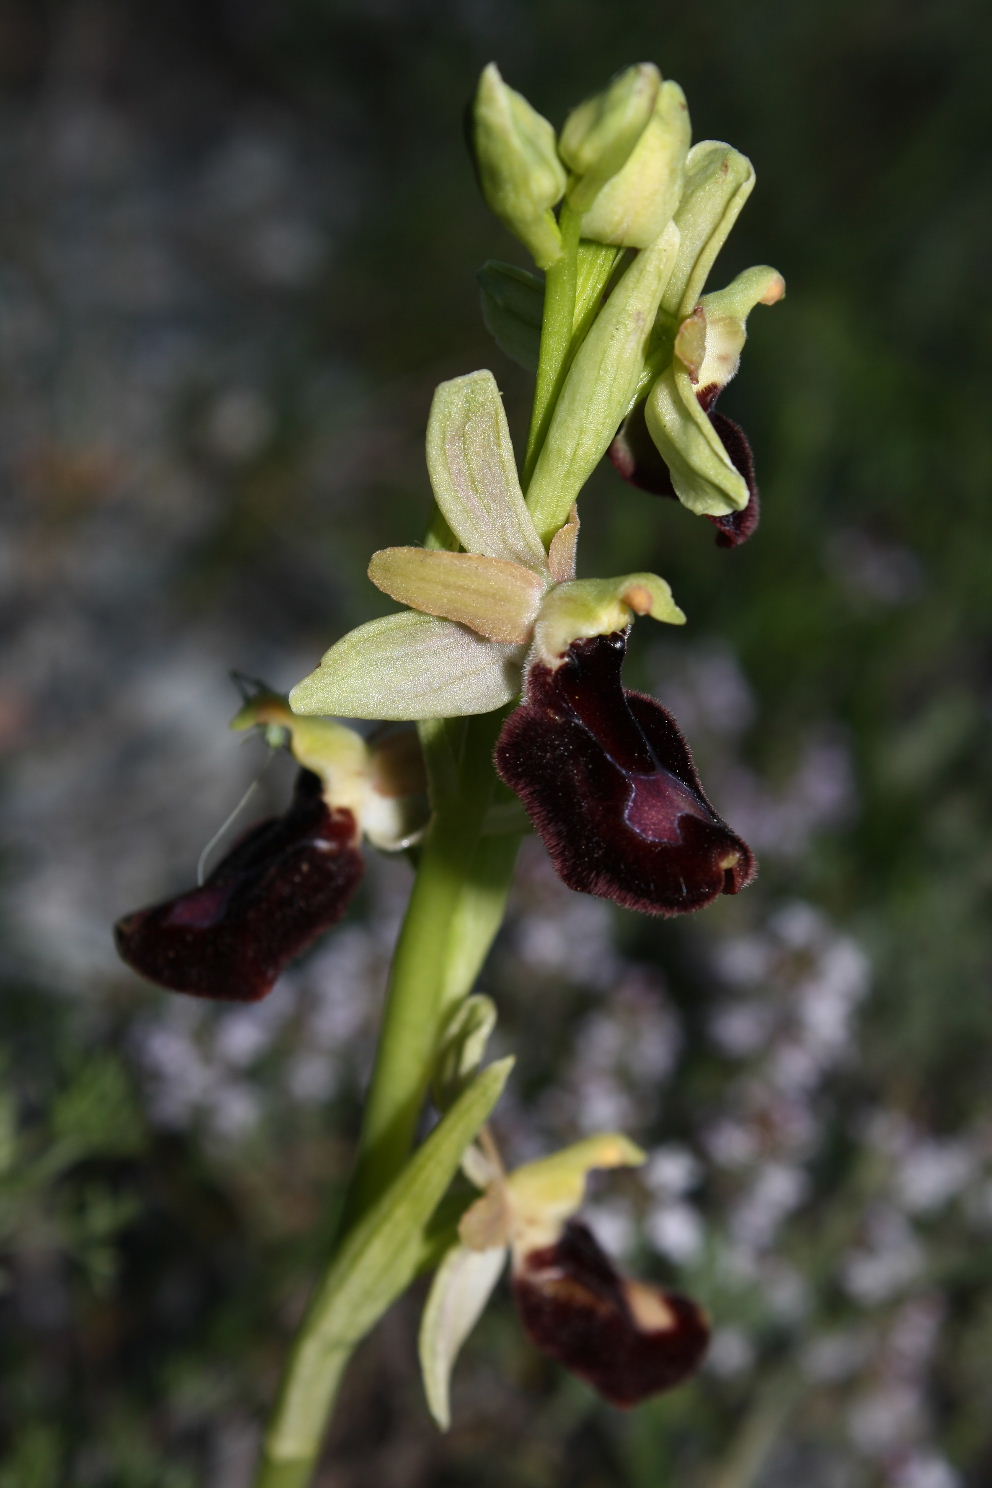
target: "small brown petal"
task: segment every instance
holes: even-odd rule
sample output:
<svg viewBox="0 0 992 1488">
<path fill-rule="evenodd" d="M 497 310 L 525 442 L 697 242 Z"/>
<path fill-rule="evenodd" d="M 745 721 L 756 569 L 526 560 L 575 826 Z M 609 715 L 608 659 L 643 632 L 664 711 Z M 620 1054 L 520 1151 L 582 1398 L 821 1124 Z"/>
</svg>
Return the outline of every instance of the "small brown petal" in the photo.
<svg viewBox="0 0 992 1488">
<path fill-rule="evenodd" d="M 708 1345 L 709 1325 L 705 1313 L 695 1302 L 681 1295 L 621 1277 L 588 1229 L 579 1222 L 569 1221 L 556 1243 L 515 1258 L 513 1291 L 526 1330 L 536 1346 L 589 1383 L 611 1404 L 628 1408 L 657 1393 L 678 1386 L 696 1370 Z"/>
</svg>

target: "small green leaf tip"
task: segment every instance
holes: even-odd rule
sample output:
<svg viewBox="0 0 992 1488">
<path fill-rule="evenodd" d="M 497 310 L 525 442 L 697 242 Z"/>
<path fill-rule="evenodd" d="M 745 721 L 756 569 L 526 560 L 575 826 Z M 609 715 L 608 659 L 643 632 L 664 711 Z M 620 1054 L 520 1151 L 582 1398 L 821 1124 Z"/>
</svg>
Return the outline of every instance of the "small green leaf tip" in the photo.
<svg viewBox="0 0 992 1488">
<path fill-rule="evenodd" d="M 559 153 L 575 176 L 568 193 L 572 207 L 581 213 L 590 206 L 602 188 L 625 164 L 641 137 L 653 113 L 661 81 L 657 66 L 642 62 L 620 72 L 603 91 L 586 100 L 570 113 L 560 134 Z"/>
<path fill-rule="evenodd" d="M 481 75 L 474 106 L 474 143 L 481 187 L 488 206 L 525 245 L 540 268 L 547 268 L 562 255 L 560 231 L 551 210 L 564 194 L 567 177 L 556 151 L 554 130 L 549 122 L 533 109 L 523 96 L 506 86 L 495 64 L 490 63 Z"/>
</svg>

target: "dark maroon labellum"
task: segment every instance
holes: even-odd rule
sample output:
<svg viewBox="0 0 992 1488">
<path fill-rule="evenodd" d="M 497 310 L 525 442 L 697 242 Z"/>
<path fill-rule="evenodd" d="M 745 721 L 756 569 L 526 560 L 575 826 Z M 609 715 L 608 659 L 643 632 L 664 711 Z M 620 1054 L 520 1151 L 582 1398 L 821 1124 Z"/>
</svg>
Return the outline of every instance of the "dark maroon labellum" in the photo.
<svg viewBox="0 0 992 1488">
<path fill-rule="evenodd" d="M 760 500 L 756 482 L 753 456 L 746 436 L 739 425 L 721 413 L 711 411 L 718 391 L 707 387 L 699 398 L 733 465 L 743 477 L 749 489 L 748 503 L 743 509 L 722 517 L 706 517 L 717 529 L 716 544 L 722 547 L 736 547 L 746 541 L 756 530 L 760 516 Z M 648 493 L 677 499 L 668 467 L 651 438 L 644 415 L 643 404 L 639 404 L 625 420 L 608 451 L 611 462 L 625 480 Z"/>
<path fill-rule="evenodd" d="M 530 668 L 525 701 L 507 718 L 496 746 L 495 763 L 502 780 L 521 797 L 564 882 L 573 889 L 613 899 L 629 909 L 669 916 L 701 908 L 722 893 L 736 893 L 756 876 L 756 860 L 748 847 L 715 812 L 705 795 L 688 748 L 672 715 L 651 697 L 621 687 L 621 670 L 626 648 L 626 633 L 575 640 L 557 670 L 538 663 Z"/>
<path fill-rule="evenodd" d="M 330 809 L 322 798 L 320 777 L 304 769 L 298 774 L 294 796 L 284 815 L 258 823 L 226 854 L 201 887 L 123 917 L 114 928 L 117 947 L 123 960 L 142 975 L 164 987 L 202 997 L 253 1003 L 268 994 L 284 967 L 315 938 L 342 918 L 364 871 L 355 816 L 349 809 Z"/>
<path fill-rule="evenodd" d="M 698 1368 L 709 1340 L 709 1326 L 704 1311 L 687 1297 L 621 1278 L 586 1226 L 571 1220 L 555 1244 L 527 1253 L 516 1266 L 513 1281 L 514 1296 L 524 1325 L 536 1346 L 592 1385 L 611 1404 L 628 1408 L 655 1394 L 679 1385 Z"/>
</svg>

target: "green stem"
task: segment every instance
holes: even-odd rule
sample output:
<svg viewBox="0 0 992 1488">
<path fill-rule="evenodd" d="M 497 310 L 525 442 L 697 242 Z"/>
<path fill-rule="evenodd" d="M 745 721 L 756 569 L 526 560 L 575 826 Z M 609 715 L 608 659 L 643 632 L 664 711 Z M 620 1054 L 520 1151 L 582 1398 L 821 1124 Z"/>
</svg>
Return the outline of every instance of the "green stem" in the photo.
<svg viewBox="0 0 992 1488">
<path fill-rule="evenodd" d="M 435 792 L 435 816 L 422 850 L 417 875 L 393 963 L 382 1033 L 364 1118 L 356 1166 L 343 1209 L 335 1251 L 402 1169 L 413 1145 L 431 1074 L 439 1035 L 451 1007 L 469 991 L 501 921 L 519 839 L 513 836 L 483 839 L 481 830 L 497 784 L 490 757 L 503 714 L 493 714 L 425 730 L 424 744 Z M 356 1341 L 341 1342 L 328 1352 L 323 1323 L 335 1296 L 325 1283 L 315 1292 L 288 1364 L 269 1436 L 278 1440 L 281 1426 L 290 1421 L 296 1452 L 291 1462 L 265 1452 L 254 1488 L 305 1488 L 313 1472 L 327 1420 Z"/>
<path fill-rule="evenodd" d="M 580 215 L 572 211 L 566 202 L 562 209 L 560 221 L 563 251 L 558 261 L 546 271 L 545 298 L 536 386 L 526 454 L 523 467 L 522 482 L 525 490 L 532 474 L 567 367 L 573 337 L 579 241 Z"/>
<path fill-rule="evenodd" d="M 480 913 L 464 916 L 465 900 L 477 890 L 472 870 L 494 782 L 491 755 L 503 714 L 491 714 L 472 719 L 465 727 L 458 791 L 449 799 L 437 799 L 433 823 L 425 845 L 393 963 L 379 1049 L 365 1112 L 355 1174 L 345 1206 L 344 1225 L 346 1231 L 365 1212 L 401 1168 L 413 1144 L 430 1077 L 440 1029 L 451 1005 L 467 993 L 500 921 Z M 464 962 L 467 938 L 470 957 L 466 976 L 453 977 L 454 962 Z M 504 883 L 492 886 L 502 911 L 512 860 Z M 484 944 L 476 933 L 485 930 Z"/>
</svg>

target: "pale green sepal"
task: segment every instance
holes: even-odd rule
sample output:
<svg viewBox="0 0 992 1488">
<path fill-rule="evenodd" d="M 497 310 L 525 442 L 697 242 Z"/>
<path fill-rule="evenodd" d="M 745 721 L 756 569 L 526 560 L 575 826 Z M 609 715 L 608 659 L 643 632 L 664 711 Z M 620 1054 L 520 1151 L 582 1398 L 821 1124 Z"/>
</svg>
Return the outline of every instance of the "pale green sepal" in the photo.
<svg viewBox="0 0 992 1488">
<path fill-rule="evenodd" d="M 568 177 L 557 154 L 553 127 L 519 94 L 506 85 L 494 63 L 483 69 L 474 105 L 474 141 L 480 181 L 488 206 L 527 247 L 540 268 L 547 268 L 562 255 L 561 235 L 551 209 L 563 197 Z"/>
<path fill-rule="evenodd" d="M 432 1081 L 435 1102 L 440 1110 L 447 1109 L 477 1072 L 482 1063 L 488 1042 L 496 1025 L 497 1013 L 495 1002 L 483 994 L 472 994 L 457 1005 L 443 1030 Z"/>
<path fill-rule="evenodd" d="M 584 212 L 592 203 L 603 186 L 622 168 L 641 137 L 652 115 L 661 81 L 657 67 L 651 63 L 641 63 L 627 68 L 613 79 L 606 89 L 581 103 L 569 115 L 559 137 L 559 153 L 576 177 L 567 192 L 573 210 Z"/>
<path fill-rule="evenodd" d="M 348 633 L 326 653 L 319 667 L 292 690 L 289 702 L 295 712 L 398 721 L 458 717 L 492 711 L 512 699 L 519 689 L 522 649 L 484 640 L 463 626 L 410 610 L 373 620 Z"/>
<path fill-rule="evenodd" d="M 688 372 L 674 364 L 654 382 L 645 404 L 645 418 L 652 439 L 669 469 L 673 486 L 680 501 L 690 510 L 699 515 L 724 516 L 746 507 L 749 497 L 748 483 L 733 465 L 709 418 L 700 406 Z"/>
<path fill-rule="evenodd" d="M 427 463 L 437 505 L 465 551 L 507 560 L 544 572 L 545 552 L 521 492 L 512 443 L 500 394 L 493 374 L 485 369 L 439 384 L 432 402 L 427 433 Z"/>
<path fill-rule="evenodd" d="M 446 1114 L 383 1195 L 348 1234 L 311 1307 L 310 1321 L 298 1347 L 298 1359 L 316 1381 L 325 1376 L 335 1378 L 342 1362 L 410 1282 L 423 1256 L 423 1234 L 438 1204 L 458 1168 L 461 1156 L 488 1118 L 504 1088 L 514 1060 L 505 1059 L 486 1068 Z M 311 1440 L 312 1393 L 298 1392 L 287 1397 L 266 1442 L 268 1456 L 278 1461 L 301 1455 L 300 1447 Z"/>
<path fill-rule="evenodd" d="M 685 166 L 691 138 L 691 127 L 684 93 L 677 83 L 668 80 L 659 89 L 651 118 L 622 169 L 606 182 L 583 217 L 581 230 L 584 238 L 627 247 L 646 248 L 654 241 L 676 211 L 683 189 Z"/>
<path fill-rule="evenodd" d="M 686 617 L 673 599 L 670 587 L 666 581 L 651 573 L 635 573 L 616 578 L 580 580 L 559 584 L 549 594 L 543 606 L 535 631 L 535 641 L 529 660 L 555 667 L 575 639 L 624 631 L 635 615 L 649 615 L 662 623 L 685 624 Z"/>
<path fill-rule="evenodd" d="M 544 298 L 544 287 L 540 278 L 530 271 L 497 261 L 488 261 L 479 272 L 477 277 L 481 293 L 481 306 L 483 322 L 500 349 L 513 361 L 526 370 L 535 372 L 538 366 Z"/>
<path fill-rule="evenodd" d="M 473 553 L 402 547 L 381 550 L 372 556 L 367 574 L 374 584 L 397 601 L 425 613 L 458 622 L 490 640 L 511 644 L 528 641 L 547 582 L 534 570 L 517 563 Z"/>
<path fill-rule="evenodd" d="M 680 320 L 689 314 L 698 300 L 713 262 L 722 247 L 754 185 L 754 171 L 749 160 L 730 146 L 718 141 L 702 141 L 691 149 L 686 160 L 683 194 L 674 218 L 681 235 L 681 246 L 675 266 L 662 300 L 662 309 L 668 315 Z"/>
<path fill-rule="evenodd" d="M 645 364 L 647 344 L 659 303 L 679 250 L 678 230 L 670 223 L 654 244 L 636 256 L 598 314 L 569 371 L 554 410 L 528 491 L 528 502 L 539 532 L 548 539 L 566 522 L 573 503 L 610 444 L 629 405 Z"/>
<path fill-rule="evenodd" d="M 506 1248 L 498 1247 L 483 1251 L 474 1251 L 462 1245 L 455 1245 L 445 1256 L 436 1273 L 424 1308 L 418 1342 L 419 1357 L 426 1398 L 432 1416 L 441 1430 L 446 1431 L 450 1424 L 450 1378 L 460 1349 L 477 1322 L 497 1283 L 506 1261 Z"/>
<path fill-rule="evenodd" d="M 556 1240 L 565 1221 L 577 1212 L 583 1201 L 588 1173 L 594 1170 L 638 1166 L 646 1161 L 646 1153 L 622 1133 L 602 1133 L 587 1138 L 549 1156 L 515 1169 L 505 1180 L 506 1206 L 512 1218 L 512 1243 L 515 1251 L 537 1248 Z"/>
</svg>

